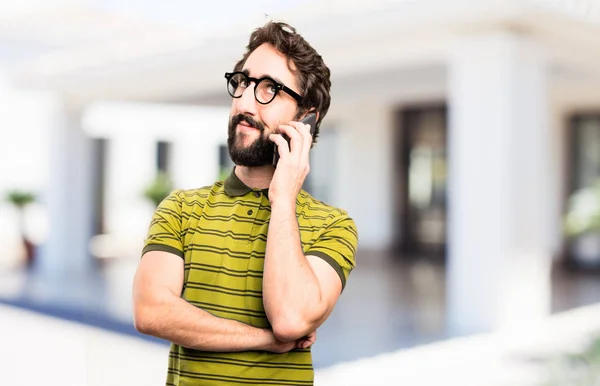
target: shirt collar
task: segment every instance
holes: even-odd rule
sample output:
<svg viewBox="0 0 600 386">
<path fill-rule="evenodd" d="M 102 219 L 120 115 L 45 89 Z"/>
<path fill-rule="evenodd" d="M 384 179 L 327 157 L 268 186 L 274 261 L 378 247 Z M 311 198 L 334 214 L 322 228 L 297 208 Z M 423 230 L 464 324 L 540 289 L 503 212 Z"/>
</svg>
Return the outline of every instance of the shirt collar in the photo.
<svg viewBox="0 0 600 386">
<path fill-rule="evenodd" d="M 240 180 L 235 173 L 235 167 L 234 165 L 232 172 L 224 182 L 224 189 L 227 195 L 235 197 L 245 195 L 252 191 L 253 189 L 249 187 Z M 263 192 L 267 198 L 268 196 L 268 189 L 262 189 L 262 193 Z"/>
</svg>

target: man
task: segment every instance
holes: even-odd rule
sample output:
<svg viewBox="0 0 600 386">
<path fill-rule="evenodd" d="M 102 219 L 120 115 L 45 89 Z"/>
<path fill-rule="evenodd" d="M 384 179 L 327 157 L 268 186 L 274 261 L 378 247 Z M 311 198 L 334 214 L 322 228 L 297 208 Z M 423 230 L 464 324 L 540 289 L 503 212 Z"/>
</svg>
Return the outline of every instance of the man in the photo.
<svg viewBox="0 0 600 386">
<path fill-rule="evenodd" d="M 228 92 L 233 96 L 228 134 L 229 154 L 236 165 L 228 179 L 203 188 L 172 192 L 158 207 L 153 217 L 134 283 L 134 324 L 140 332 L 171 341 L 167 385 L 312 385 L 314 376 L 310 348 L 316 338 L 316 330 L 331 313 L 355 264 L 355 253 L 358 241 L 355 224 L 345 211 L 320 202 L 301 189 L 309 170 L 309 152 L 313 142 L 308 126 L 297 121 L 313 111 L 318 117 L 314 138 L 330 104 L 330 72 L 317 52 L 289 25 L 271 22 L 253 32 L 245 55 L 226 76 Z M 280 156 L 276 169 L 272 165 L 275 144 Z M 286 134 L 291 140 L 289 146 L 281 134 Z"/>
</svg>

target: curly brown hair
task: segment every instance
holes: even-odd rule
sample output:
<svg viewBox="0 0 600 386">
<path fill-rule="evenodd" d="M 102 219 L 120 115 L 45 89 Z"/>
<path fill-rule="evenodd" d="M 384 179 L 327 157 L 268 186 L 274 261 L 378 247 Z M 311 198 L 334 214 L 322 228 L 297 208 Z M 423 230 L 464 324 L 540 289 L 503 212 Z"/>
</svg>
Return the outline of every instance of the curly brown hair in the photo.
<svg viewBox="0 0 600 386">
<path fill-rule="evenodd" d="M 258 47 L 266 43 L 273 45 L 276 49 L 288 58 L 288 68 L 296 75 L 300 91 L 303 97 L 298 107 L 297 117 L 312 109 L 318 112 L 318 118 L 312 143 L 316 143 L 321 122 L 326 115 L 330 105 L 330 91 L 331 85 L 329 68 L 325 64 L 321 56 L 293 27 L 286 23 L 270 21 L 263 26 L 254 30 L 241 60 L 236 63 L 233 71 L 241 71 L 249 55 Z"/>
</svg>

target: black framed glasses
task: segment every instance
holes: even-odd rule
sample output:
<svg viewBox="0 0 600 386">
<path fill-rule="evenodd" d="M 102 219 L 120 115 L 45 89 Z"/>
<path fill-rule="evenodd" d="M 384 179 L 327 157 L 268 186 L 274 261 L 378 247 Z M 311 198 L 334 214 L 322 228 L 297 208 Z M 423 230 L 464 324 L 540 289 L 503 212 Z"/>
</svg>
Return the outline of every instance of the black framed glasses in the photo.
<svg viewBox="0 0 600 386">
<path fill-rule="evenodd" d="M 227 88 L 230 95 L 234 98 L 240 98 L 251 82 L 255 82 L 254 93 L 255 99 L 261 104 L 268 104 L 275 98 L 279 91 L 284 91 L 297 101 L 300 104 L 302 100 L 301 96 L 288 87 L 281 83 L 276 81 L 269 77 L 264 77 L 259 79 L 248 76 L 245 72 L 234 72 L 232 73 L 225 73 L 225 77 L 227 80 Z"/>
</svg>

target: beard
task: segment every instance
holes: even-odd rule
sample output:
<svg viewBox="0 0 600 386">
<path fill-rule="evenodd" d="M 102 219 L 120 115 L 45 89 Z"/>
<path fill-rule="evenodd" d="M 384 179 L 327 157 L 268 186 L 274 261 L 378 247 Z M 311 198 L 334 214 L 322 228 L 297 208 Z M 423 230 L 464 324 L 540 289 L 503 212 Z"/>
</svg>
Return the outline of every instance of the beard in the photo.
<svg viewBox="0 0 600 386">
<path fill-rule="evenodd" d="M 239 114 L 231 117 L 229 124 L 227 141 L 229 154 L 234 164 L 247 167 L 255 167 L 267 165 L 272 163 L 275 148 L 275 144 L 265 136 L 265 125 L 256 121 L 247 115 Z M 259 130 L 259 137 L 250 144 L 244 147 L 243 142 L 243 138 L 244 134 L 237 133 L 236 128 L 238 124 L 243 121 Z"/>
</svg>

